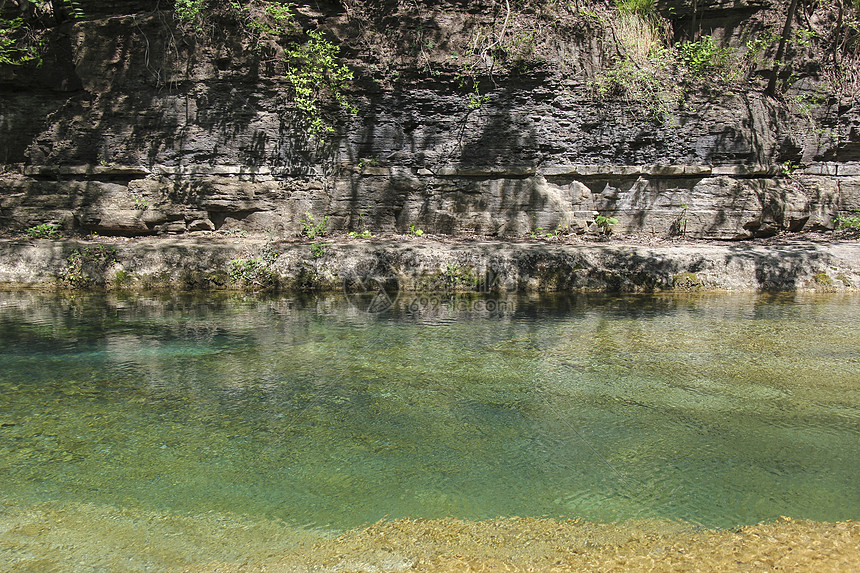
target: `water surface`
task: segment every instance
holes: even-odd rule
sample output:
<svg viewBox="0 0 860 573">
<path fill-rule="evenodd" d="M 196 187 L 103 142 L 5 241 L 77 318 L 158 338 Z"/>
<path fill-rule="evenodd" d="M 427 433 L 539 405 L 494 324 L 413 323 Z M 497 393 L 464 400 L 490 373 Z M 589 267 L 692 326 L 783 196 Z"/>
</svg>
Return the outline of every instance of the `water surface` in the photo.
<svg viewBox="0 0 860 573">
<path fill-rule="evenodd" d="M 515 516 L 573 517 L 606 522 L 633 519 L 675 520 L 713 527 L 733 527 L 786 516 L 826 521 L 860 519 L 860 297 L 853 295 L 751 295 L 510 297 L 493 306 L 469 297 L 448 305 L 404 300 L 387 312 L 371 315 L 351 307 L 344 297 L 53 296 L 30 293 L 0 293 L 0 489 L 7 500 L 0 513 L 42 502 L 114 509 L 139 515 L 208 515 L 333 533 L 388 517 L 454 517 L 473 520 Z"/>
</svg>

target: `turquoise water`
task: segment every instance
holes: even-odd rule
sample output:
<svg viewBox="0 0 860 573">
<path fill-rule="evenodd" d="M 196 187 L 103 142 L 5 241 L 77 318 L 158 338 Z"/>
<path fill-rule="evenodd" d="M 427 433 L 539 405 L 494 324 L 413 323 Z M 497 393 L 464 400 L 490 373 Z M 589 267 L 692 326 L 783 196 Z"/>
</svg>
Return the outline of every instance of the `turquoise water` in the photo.
<svg viewBox="0 0 860 573">
<path fill-rule="evenodd" d="M 666 519 L 727 528 L 787 516 L 827 521 L 860 518 L 860 297 L 853 295 L 550 296 L 509 298 L 493 306 L 478 298 L 440 306 L 400 300 L 397 307 L 376 315 L 362 313 L 340 296 L 263 298 L 171 296 L 90 296 L 67 298 L 29 293 L 0 293 L 0 492 L 23 503 L 86 503 L 145 512 L 229 514 L 329 531 L 346 529 L 387 517 L 456 517 L 473 520 L 504 516 L 580 517 L 587 520 Z"/>
</svg>

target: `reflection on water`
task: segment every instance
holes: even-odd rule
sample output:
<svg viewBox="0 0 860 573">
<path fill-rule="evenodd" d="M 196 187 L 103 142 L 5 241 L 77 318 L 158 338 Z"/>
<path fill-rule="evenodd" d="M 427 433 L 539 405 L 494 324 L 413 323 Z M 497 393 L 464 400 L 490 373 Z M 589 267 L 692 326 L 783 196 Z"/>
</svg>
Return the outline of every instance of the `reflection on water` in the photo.
<svg viewBox="0 0 860 573">
<path fill-rule="evenodd" d="M 666 519 L 722 528 L 785 516 L 829 521 L 860 518 L 860 298 L 856 295 L 759 295 L 511 297 L 490 308 L 480 299 L 461 299 L 449 305 L 416 305 L 409 299 L 385 313 L 369 315 L 350 307 L 344 297 L 232 298 L 117 296 L 58 298 L 32 293 L 0 293 L 0 491 L 18 503 L 100 504 L 130 511 L 228 515 L 327 532 L 341 530 L 388 517 L 486 519 L 511 516 L 581 517 L 587 520 Z"/>
</svg>

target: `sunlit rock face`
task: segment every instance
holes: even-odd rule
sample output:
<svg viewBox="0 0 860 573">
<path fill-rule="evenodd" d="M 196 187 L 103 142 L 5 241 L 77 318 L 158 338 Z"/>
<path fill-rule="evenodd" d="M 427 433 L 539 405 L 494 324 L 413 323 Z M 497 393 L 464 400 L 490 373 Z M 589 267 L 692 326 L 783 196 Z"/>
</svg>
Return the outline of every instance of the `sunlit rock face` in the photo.
<svg viewBox="0 0 860 573">
<path fill-rule="evenodd" d="M 47 221 L 61 221 L 70 230 L 127 236 L 235 229 L 291 235 L 301 231 L 301 216 L 330 217 L 331 230 L 405 231 L 413 224 L 430 233 L 511 237 L 548 229 L 572 233 L 596 232 L 595 213 L 617 217 L 616 232 L 715 239 L 739 239 L 834 227 L 833 218 L 860 205 L 860 111 L 852 99 L 818 97 L 827 81 L 817 53 L 798 44 L 790 52 L 794 67 L 781 100 L 763 94 L 768 61 L 758 62 L 745 83 L 705 87 L 667 82 L 665 100 L 655 103 L 631 93 L 596 89 L 613 65 L 610 28 L 600 23 L 608 14 L 526 7 L 502 29 L 499 2 L 437 3 L 418 10 L 406 2 L 361 11 L 336 3 L 301 4 L 295 9 L 305 28 L 317 25 L 341 46 L 341 58 L 356 73 L 347 95 L 358 111 L 352 114 L 326 105 L 333 133 L 309 138 L 292 102 L 279 46 L 272 44 L 266 57 L 250 49 L 246 38 L 228 25 L 195 37 L 179 29 L 172 13 L 143 0 L 101 5 L 80 2 L 88 17 L 51 27 L 44 65 L 39 69 L 3 67 L 0 78 L 5 90 L 0 101 L 0 161 L 6 165 L 0 209 L 1 230 L 16 231 Z M 780 2 L 698 2 L 700 28 L 742 56 L 748 39 L 779 27 Z M 511 44 L 509 58 L 464 80 L 463 57 L 479 32 L 488 28 Z M 683 40 L 690 24 L 688 2 L 658 2 L 658 12 L 670 21 L 676 42 Z M 829 14 L 814 14 L 811 26 L 827 27 Z"/>
</svg>

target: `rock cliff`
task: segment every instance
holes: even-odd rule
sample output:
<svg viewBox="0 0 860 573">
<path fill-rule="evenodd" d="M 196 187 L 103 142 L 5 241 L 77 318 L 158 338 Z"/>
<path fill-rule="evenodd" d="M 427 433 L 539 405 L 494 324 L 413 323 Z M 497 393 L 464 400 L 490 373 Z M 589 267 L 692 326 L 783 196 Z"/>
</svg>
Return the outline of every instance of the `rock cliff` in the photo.
<svg viewBox="0 0 860 573">
<path fill-rule="evenodd" d="M 712 38 L 744 68 L 741 75 L 727 81 L 655 74 L 662 84 L 626 82 L 623 73 L 637 78 L 642 66 L 621 67 L 625 31 L 614 4 L 602 2 L 399 1 L 298 3 L 294 16 L 302 29 L 320 29 L 340 47 L 340 57 L 356 75 L 346 94 L 356 113 L 323 106 L 334 132 L 311 138 L 301 124 L 285 76 L 282 44 L 253 50 L 231 22 L 213 20 L 200 32 L 182 25 L 163 2 L 128 0 L 109 4 L 81 0 L 84 18 L 44 23 L 46 53 L 42 67 L 4 66 L 0 70 L 0 229 L 12 233 L 45 222 L 62 222 L 68 231 L 131 236 L 202 231 L 263 231 L 282 237 L 299 233 L 303 216 L 328 217 L 332 231 L 406 232 L 412 224 L 430 233 L 511 237 L 546 231 L 593 232 L 595 214 L 617 217 L 616 232 L 715 239 L 738 239 L 834 227 L 833 218 L 860 209 L 860 107 L 850 88 L 850 49 L 840 67 L 825 59 L 837 15 L 834 7 L 805 11 L 794 20 L 805 36 L 791 36 L 777 98 L 764 93 L 776 43 L 755 52 L 751 42 L 779 32 L 786 4 L 775 0 L 698 0 L 695 15 L 690 0 L 657 1 L 667 35 L 679 43 L 690 34 Z M 843 21 L 855 13 L 844 3 Z"/>
</svg>

